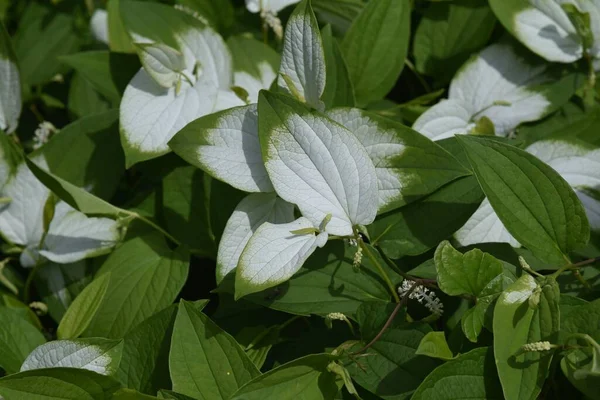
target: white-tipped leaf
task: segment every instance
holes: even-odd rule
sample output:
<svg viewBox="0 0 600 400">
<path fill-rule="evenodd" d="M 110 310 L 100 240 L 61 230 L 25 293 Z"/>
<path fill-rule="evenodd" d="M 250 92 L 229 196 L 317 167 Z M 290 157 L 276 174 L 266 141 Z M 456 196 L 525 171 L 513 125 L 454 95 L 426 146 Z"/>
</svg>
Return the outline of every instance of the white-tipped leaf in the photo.
<svg viewBox="0 0 600 400">
<path fill-rule="evenodd" d="M 507 29 L 519 40 L 532 51 L 543 57 L 549 61 L 567 63 L 571 63 L 580 59 L 585 51 L 589 52 L 592 57 L 598 57 L 600 53 L 600 0 L 594 0 L 490 0 L 490 5 L 498 18 Z M 588 13 L 594 42 L 591 48 L 584 48 L 585 41 L 570 18 L 565 5 L 572 5 L 581 13 Z"/>
<path fill-rule="evenodd" d="M 269 46 L 255 39 L 244 36 L 235 36 L 229 38 L 227 42 L 232 54 L 234 66 L 234 86 L 243 88 L 248 94 L 248 101 L 255 104 L 258 100 L 258 95 L 261 89 L 269 89 L 277 77 L 277 73 L 280 63 L 280 57 L 278 53 Z"/>
<path fill-rule="evenodd" d="M 357 137 L 367 151 L 375 167 L 378 180 L 379 204 L 379 213 L 402 206 L 434 191 L 443 185 L 459 177 L 469 173 L 461 164 L 442 148 L 417 132 L 401 124 L 355 108 L 337 108 L 327 112 L 328 116 L 344 126 Z"/>
<path fill-rule="evenodd" d="M 50 223 L 48 231 L 44 239 L 43 245 L 39 252 L 43 256 L 52 261 L 63 264 L 75 262 L 83 259 L 107 253 L 117 244 L 121 236 L 117 221 L 107 218 L 89 217 L 73 208 L 66 203 L 61 201 L 56 205 L 53 218 Z"/>
<path fill-rule="evenodd" d="M 327 241 L 329 235 L 324 232 L 318 234 L 314 233 L 291 233 L 300 230 L 309 230 L 316 227 L 308 219 L 301 217 L 295 221 L 285 224 L 273 224 L 266 222 L 261 225 L 252 236 L 241 255 L 237 270 L 235 284 L 235 297 L 239 298 L 249 294 L 264 290 L 286 281 L 294 275 L 317 247 L 323 247 Z"/>
<path fill-rule="evenodd" d="M 304 0 L 295 9 L 287 23 L 284 38 L 284 45 L 279 73 L 278 85 L 291 95 L 317 109 L 324 108 L 320 99 L 324 91 L 326 83 L 325 54 L 319 28 L 315 16 L 308 0 Z"/>
<path fill-rule="evenodd" d="M 273 188 L 263 163 L 258 135 L 258 118 L 256 105 L 249 105 L 230 109 L 195 120 L 182 129 L 169 143 L 169 147 L 182 158 L 191 164 L 206 171 L 214 177 L 238 189 L 248 192 L 271 192 Z"/>
<path fill-rule="evenodd" d="M 168 141 L 187 124 L 200 117 L 221 110 L 245 104 L 231 92 L 220 90 L 216 86 L 199 82 L 192 86 L 186 81 L 182 81 L 178 94 L 176 86 L 166 89 L 157 84 L 145 70 L 140 70 L 134 77 L 126 89 L 120 106 L 121 140 L 125 151 L 128 167 L 138 162 L 157 157 L 169 152 Z"/>
<path fill-rule="evenodd" d="M 182 75 L 185 69 L 185 60 L 183 54 L 177 50 L 169 46 L 159 43 L 155 43 L 147 44 L 143 43 L 138 45 L 139 53 L 141 62 L 144 69 L 160 86 L 167 88 L 175 86 L 179 80 L 186 79 Z"/>
<path fill-rule="evenodd" d="M 342 236 L 353 235 L 353 225 L 367 225 L 372 223 L 377 213 L 379 199 L 377 177 L 375 168 L 365 148 L 353 134 L 343 126 L 315 110 L 311 109 L 287 96 L 277 95 L 262 91 L 259 100 L 259 133 L 264 162 L 271 181 L 278 195 L 285 200 L 298 206 L 303 216 L 310 220 L 313 225 L 319 227 L 327 217 L 328 221 L 325 230 L 330 234 Z"/>
<path fill-rule="evenodd" d="M 526 150 L 555 169 L 574 189 L 583 204 L 590 221 L 590 226 L 595 230 L 600 230 L 600 149 L 592 148 L 581 142 L 573 142 L 557 140 L 543 140 L 530 145 Z"/>
<path fill-rule="evenodd" d="M 236 268 L 243 250 L 253 234 L 263 223 L 268 222 L 275 224 L 291 223 L 294 219 L 294 206 L 291 204 L 279 198 L 273 193 L 267 194 L 252 194 L 247 196 L 239 203 L 227 222 L 219 244 L 217 260 L 217 268 L 216 273 L 218 282 L 222 281 L 224 277 Z"/>
<path fill-rule="evenodd" d="M 454 235 L 458 243 L 462 246 L 466 246 L 479 243 L 508 243 L 514 247 L 521 247 L 520 243 L 509 233 L 491 206 L 488 200 L 485 198 L 480 206 L 463 227 L 460 228 Z"/>
<path fill-rule="evenodd" d="M 20 76 L 16 57 L 11 45 L 10 38 L 5 30 L 4 26 L 0 21 L 0 129 L 8 133 L 12 133 L 17 127 L 22 105 L 21 102 L 21 89 Z"/>
<path fill-rule="evenodd" d="M 100 338 L 85 338 L 87 339 L 63 340 L 57 340 L 49 342 L 38 347 L 32 352 L 29 355 L 21 367 L 21 372 L 31 370 L 47 368 L 73 368 L 84 369 L 92 371 L 102 375 L 113 375 L 117 370 L 121 360 L 123 344 L 123 340 L 112 340 Z"/>
<path fill-rule="evenodd" d="M 412 127 L 435 141 L 455 135 L 473 133 L 507 136 L 521 123 L 538 120 L 546 115 L 555 107 L 551 88 L 544 85 L 557 81 L 549 74 L 547 65 L 526 59 L 509 44 L 503 43 L 489 46 L 462 67 L 451 82 L 448 101 L 442 101 L 421 115 Z M 494 126 L 482 132 L 478 124 L 483 121 L 489 121 Z M 562 101 L 563 95 L 556 95 L 556 101 Z"/>
</svg>

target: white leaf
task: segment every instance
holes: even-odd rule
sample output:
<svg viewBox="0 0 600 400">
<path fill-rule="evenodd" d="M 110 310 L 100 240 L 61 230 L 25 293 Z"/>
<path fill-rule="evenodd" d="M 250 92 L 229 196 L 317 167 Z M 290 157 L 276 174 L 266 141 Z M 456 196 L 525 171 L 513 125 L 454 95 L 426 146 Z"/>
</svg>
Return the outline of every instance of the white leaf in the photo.
<svg viewBox="0 0 600 400">
<path fill-rule="evenodd" d="M 84 214 L 74 209 L 66 203 L 61 201 L 56 205 L 54 215 L 45 238 L 40 254 L 50 260 L 59 263 L 72 263 L 87 258 L 107 253 L 116 245 L 120 238 L 118 223 L 114 220 L 107 218 L 88 217 Z"/>
<path fill-rule="evenodd" d="M 258 135 L 258 118 L 256 105 L 238 107 L 204 117 L 190 123 L 168 143 L 172 150 L 189 163 L 204 170 L 216 178 L 229 184 L 238 189 L 249 192 L 269 192 L 274 190 L 263 163 Z"/>
<path fill-rule="evenodd" d="M 219 110 L 245 104 L 232 93 L 223 91 L 212 85 L 198 82 L 193 86 L 183 80 L 178 95 L 175 87 L 167 89 L 160 86 L 142 69 L 134 77 L 125 90 L 120 108 L 121 135 L 128 166 L 144 160 L 150 159 L 167 153 L 169 149 L 167 143 L 175 134 L 191 121 Z"/>
<path fill-rule="evenodd" d="M 259 115 L 260 137 L 265 165 L 275 189 L 281 198 L 298 206 L 303 216 L 309 219 L 314 226 L 319 226 L 328 216 L 332 217 L 325 228 L 328 233 L 341 236 L 353 236 L 353 226 L 358 224 L 367 225 L 373 222 L 377 213 L 378 203 L 378 184 L 375 168 L 365 148 L 353 134 L 341 125 L 314 110 L 310 110 L 303 105 L 286 96 L 262 92 L 259 101 Z"/>
<path fill-rule="evenodd" d="M 294 206 L 277 197 L 273 192 L 268 194 L 252 194 L 247 196 L 239 203 L 227 222 L 218 248 L 217 265 L 217 282 L 222 281 L 225 276 L 236 268 L 241 254 L 253 234 L 263 223 L 268 222 L 276 224 L 288 223 L 294 221 Z"/>
<path fill-rule="evenodd" d="M 521 246 L 507 230 L 491 206 L 488 200 L 485 199 L 475 213 L 471 217 L 464 226 L 457 231 L 454 236 L 458 243 L 462 246 L 466 246 L 481 243 L 508 243 L 514 247 L 519 247 Z"/>
<path fill-rule="evenodd" d="M 273 224 L 266 222 L 260 226 L 252 236 L 241 255 L 237 271 L 235 285 L 235 297 L 237 298 L 269 288 L 286 281 L 294 275 L 317 247 L 324 247 L 329 234 L 323 232 L 317 235 L 313 234 L 293 234 L 292 231 L 314 228 L 314 225 L 307 219 L 302 217 L 293 222 L 285 224 Z"/>
<path fill-rule="evenodd" d="M 75 368 L 89 370 L 104 375 L 110 375 L 116 372 L 120 362 L 123 344 L 123 340 L 112 340 L 100 338 L 90 338 L 88 339 L 62 340 L 57 340 L 49 342 L 38 347 L 32 352 L 29 355 L 23 363 L 20 372 L 31 370 L 47 368 Z"/>
<path fill-rule="evenodd" d="M 576 191 L 586 210 L 592 229 L 596 230 L 600 230 L 600 200 L 598 196 L 592 196 L 591 193 L 595 191 L 600 193 L 600 149 L 590 148 L 586 144 L 557 140 L 543 140 L 535 143 L 527 147 L 526 151 L 534 155 L 557 171 Z"/>
<path fill-rule="evenodd" d="M 256 67 L 259 71 L 259 76 L 256 77 L 245 71 L 238 71 L 234 72 L 234 85 L 245 89 L 248 94 L 248 101 L 255 104 L 258 100 L 258 95 L 260 90 L 269 88 L 277 76 L 276 72 L 267 61 L 257 63 Z"/>
<path fill-rule="evenodd" d="M 1 193 L 3 197 L 7 197 L 11 199 L 10 203 L 6 204 L 0 206 L 0 232 L 5 240 L 11 243 L 26 246 L 38 246 L 43 234 L 43 211 L 46 200 L 49 194 L 49 190 L 35 177 L 23 161 L 18 167 L 16 173 L 3 188 Z M 40 159 L 39 163 L 43 163 Z"/>
<path fill-rule="evenodd" d="M 325 58 L 322 40 L 317 22 L 309 2 L 303 2 L 293 12 L 286 26 L 284 40 L 284 45 L 279 73 L 278 86 L 293 96 L 317 109 L 323 109 L 324 107 L 320 99 L 325 89 L 326 79 Z"/>
<path fill-rule="evenodd" d="M 451 137 L 457 134 L 466 134 L 475 124 L 470 122 L 471 114 L 463 103 L 457 100 L 449 99 L 447 100 L 442 100 L 437 104 L 429 109 L 418 118 L 413 125 L 414 129 L 433 140 L 439 140 Z"/>
<path fill-rule="evenodd" d="M 414 124 L 413 128 L 433 139 L 437 140 L 469 132 L 481 118 L 486 117 L 493 123 L 496 135 L 507 136 L 521 123 L 538 120 L 552 110 L 552 103 L 544 95 L 538 86 L 553 80 L 547 72 L 547 66 L 543 64 L 531 64 L 517 54 L 509 44 L 494 44 L 484 49 L 480 54 L 463 65 L 451 82 L 448 101 L 442 101 L 424 113 Z"/>
<path fill-rule="evenodd" d="M 299 2 L 299 0 L 246 0 L 246 6 L 248 10 L 252 13 L 257 13 L 262 10 L 266 11 L 270 11 L 276 14 L 283 9 L 288 6 Z M 262 3 L 262 8 L 260 7 Z"/>
<path fill-rule="evenodd" d="M 92 35 L 94 39 L 107 45 L 109 44 L 108 19 L 108 13 L 106 10 L 97 8 L 94 11 L 90 20 L 90 28 Z"/>
<path fill-rule="evenodd" d="M 17 127 L 22 105 L 21 96 L 21 87 L 19 71 L 17 65 L 16 57 L 11 46 L 11 40 L 1 23 L 0 25 L 0 130 L 10 133 L 14 132 Z"/>
<path fill-rule="evenodd" d="M 182 75 L 185 68 L 185 60 L 183 54 L 179 51 L 161 43 L 154 43 L 150 44 L 138 44 L 140 59 L 142 64 L 146 72 L 162 87 L 169 88 L 175 85 L 180 79 L 186 79 Z"/>
</svg>

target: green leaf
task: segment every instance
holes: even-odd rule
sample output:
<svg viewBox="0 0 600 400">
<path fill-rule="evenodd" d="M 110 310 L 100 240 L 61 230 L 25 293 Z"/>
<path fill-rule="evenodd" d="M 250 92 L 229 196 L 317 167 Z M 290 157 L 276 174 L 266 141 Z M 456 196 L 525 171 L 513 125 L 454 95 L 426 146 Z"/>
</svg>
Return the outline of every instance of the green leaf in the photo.
<svg viewBox="0 0 600 400">
<path fill-rule="evenodd" d="M 133 238 L 124 243 L 108 257 L 97 274 L 96 280 L 108 277 L 107 289 L 84 334 L 87 337 L 121 338 L 134 327 L 147 318 L 169 306 L 177 297 L 188 276 L 189 260 L 188 251 L 183 246 L 173 250 L 168 247 L 163 236 L 157 233 L 152 233 Z"/>
<path fill-rule="evenodd" d="M 112 400 L 155 400 L 159 398 L 143 394 L 131 389 L 121 389 L 116 392 L 111 399 Z"/>
<path fill-rule="evenodd" d="M 201 399 L 229 399 L 233 393 L 243 385 L 261 374 L 256 368 L 233 337 L 223 331 L 207 317 L 196 309 L 191 303 L 181 300 L 173 333 L 169 363 L 173 389 L 177 392 Z"/>
<path fill-rule="evenodd" d="M 557 342 L 560 319 L 558 306 L 559 294 L 558 284 L 551 278 L 543 279 L 538 282 L 530 275 L 525 274 L 503 292 L 499 297 L 494 310 L 493 323 L 494 345 L 494 352 L 499 375 L 505 397 L 509 399 L 522 400 L 531 400 L 536 399 L 541 390 L 547 376 L 552 357 L 552 352 L 521 352 L 521 346 L 542 341 Z"/>
<path fill-rule="evenodd" d="M 503 400 L 500 384 L 496 376 L 493 351 L 488 347 L 475 349 L 443 364 L 430 373 L 420 385 L 412 397 L 412 400 L 435 400 L 458 399 L 474 399 Z"/>
<path fill-rule="evenodd" d="M 110 274 L 104 274 L 91 282 L 75 299 L 68 308 L 60 322 L 57 331 L 57 337 L 60 339 L 73 339 L 78 337 L 86 330 L 99 307 L 100 307 L 108 289 L 110 280 Z"/>
<path fill-rule="evenodd" d="M 359 272 L 352 267 L 354 255 L 357 251 L 356 247 L 348 246 L 340 242 L 329 242 L 325 248 L 319 249 L 307 260 L 302 268 L 288 281 L 277 287 L 256 294 L 248 295 L 245 299 L 271 308 L 293 314 L 304 315 L 316 314 L 324 316 L 332 312 L 339 312 L 350 316 L 354 315 L 362 302 L 367 301 L 380 301 L 384 303 L 390 300 L 391 295 L 377 268 L 364 256 Z M 391 277 L 394 273 L 387 266 L 382 259 L 376 256 L 378 261 Z M 372 248 L 373 254 L 378 253 Z"/>
<path fill-rule="evenodd" d="M 387 256 L 394 259 L 407 255 L 419 255 L 438 245 L 440 241 L 446 239 L 463 226 L 476 210 L 484 197 L 475 177 L 467 176 L 456 180 L 442 187 L 425 198 L 393 211 L 378 216 L 374 223 L 368 226 L 371 242 L 375 245 L 380 246 Z"/>
<path fill-rule="evenodd" d="M 569 263 L 567 255 L 572 251 L 584 246 L 589 240 L 590 229 L 585 211 L 579 200 L 567 182 L 554 170 L 527 152 L 506 144 L 486 139 L 469 136 L 459 136 L 458 139 L 465 149 L 478 180 L 492 207 L 506 228 L 518 241 L 524 245 L 543 261 L 559 264 Z"/>
<path fill-rule="evenodd" d="M 409 45 L 411 4 L 405 1 L 385 0 L 371 0 L 352 24 L 345 36 L 342 45 L 346 59 L 351 80 L 354 85 L 355 98 L 358 106 L 364 106 L 383 97 L 392 89 L 403 68 Z"/>
<path fill-rule="evenodd" d="M 46 171 L 39 167 L 33 162 L 27 158 L 24 159 L 27 165 L 36 178 L 61 199 L 77 210 L 85 214 L 94 215 L 117 217 L 128 214 L 128 212 L 110 204 L 107 202 L 59 177 Z"/>
<path fill-rule="evenodd" d="M 177 305 L 171 305 L 140 323 L 125 335 L 121 361 L 116 376 L 125 386 L 148 394 L 154 394 L 160 387 L 171 387 L 168 364 L 173 326 L 177 313 Z"/>
<path fill-rule="evenodd" d="M 469 58 L 471 54 L 485 45 L 489 39 L 495 24 L 495 17 L 487 3 L 476 0 L 460 0 L 452 2 L 429 3 L 415 32 L 413 47 L 416 69 L 421 73 L 434 77 L 436 81 L 443 83 L 448 82 L 463 63 Z"/>
<path fill-rule="evenodd" d="M 328 370 L 328 365 L 334 358 L 329 354 L 313 354 L 292 361 L 269 371 L 255 378 L 232 395 L 231 400 L 260 400 L 270 398 L 276 398 L 280 400 L 291 400 L 300 399 L 323 400 L 333 399 L 339 389 L 336 383 L 336 375 Z"/>
<path fill-rule="evenodd" d="M 118 105 L 121 96 L 118 89 L 113 81 L 110 66 L 110 53 L 107 51 L 87 51 L 59 57 L 60 61 L 70 66 L 84 78 L 88 80 L 96 90 L 115 105 Z"/>
<path fill-rule="evenodd" d="M 444 332 L 428 332 L 421 340 L 415 354 L 421 355 L 444 360 L 450 360 L 454 358 L 454 356 L 448 345 Z"/>
<path fill-rule="evenodd" d="M 503 263 L 491 255 L 478 249 L 474 249 L 464 254 L 454 249 L 448 241 L 444 241 L 438 247 L 435 253 L 435 263 L 438 276 L 438 284 L 441 290 L 452 296 L 469 295 L 474 296 L 478 296 L 491 280 L 503 272 Z"/>
<path fill-rule="evenodd" d="M 234 9 L 231 0 L 221 0 L 217 1 L 213 0 L 176 0 L 176 3 L 189 7 L 191 11 L 199 13 L 200 16 L 204 17 L 213 28 L 222 33 L 227 30 L 230 29 L 234 22 Z"/>
<path fill-rule="evenodd" d="M 208 211 L 205 206 L 206 191 L 203 172 L 191 166 L 187 166 L 174 169 L 162 179 L 162 210 L 167 230 L 176 238 L 193 250 L 202 255 L 215 258 L 216 253 L 216 246 L 210 228 Z"/>
<path fill-rule="evenodd" d="M 61 129 L 60 134 L 54 135 L 50 141 L 42 147 L 41 152 L 45 158 L 52 173 L 76 186 L 89 188 L 91 192 L 102 198 L 110 198 L 114 193 L 124 170 L 124 158 L 119 139 L 118 124 L 118 113 L 115 109 L 80 119 Z"/>
<path fill-rule="evenodd" d="M 108 0 L 106 7 L 108 14 L 109 47 L 111 51 L 125 53 L 135 53 L 135 49 L 129 36 L 123 24 L 120 7 L 121 7 L 121 0 Z"/>
<path fill-rule="evenodd" d="M 350 27 L 352 23 L 362 10 L 365 4 L 362 0 L 312 0 L 312 5 L 316 14 L 319 17 L 318 20 L 325 24 L 331 24 L 335 35 L 339 37 L 343 37 Z"/>
<path fill-rule="evenodd" d="M 101 338 L 91 338 L 89 339 L 61 340 L 52 341 L 38 347 L 31 353 L 23 363 L 20 370 L 21 372 L 31 370 L 47 368 L 58 368 L 62 367 L 83 369 L 92 371 L 102 375 L 114 375 L 121 361 L 123 346 L 123 340 L 112 340 Z"/>
<path fill-rule="evenodd" d="M 29 322 L 25 316 L 17 310 L 2 306 L 0 309 L 0 367 L 10 374 L 18 372 L 23 362 L 26 358 L 36 347 L 45 343 L 45 339 L 41 332 L 33 325 Z"/>
<path fill-rule="evenodd" d="M 52 5 L 33 2 L 29 4 L 19 22 L 19 28 L 14 37 L 15 50 L 19 63 L 22 81 L 22 85 L 37 85 L 47 83 L 57 74 L 65 71 L 57 57 L 76 52 L 81 43 L 81 35 L 76 31 L 74 15 L 57 11 Z"/>
<path fill-rule="evenodd" d="M 71 82 L 69 89 L 67 108 L 75 117 L 84 117 L 89 115 L 101 113 L 107 111 L 111 108 L 110 102 L 98 93 L 89 82 L 78 73 L 74 73 Z"/>
<path fill-rule="evenodd" d="M 48 307 L 48 313 L 56 322 L 60 322 L 63 316 L 73 301 L 85 288 L 92 280 L 94 271 L 86 261 L 84 260 L 75 263 L 65 264 L 47 263 L 39 270 L 34 278 L 37 292 L 41 296 L 42 300 Z"/>
<path fill-rule="evenodd" d="M 72 368 L 50 368 L 23 372 L 7 376 L 0 379 L 0 395 L 11 400 L 104 400 L 112 398 L 113 393 L 117 391 L 121 386 L 118 382 L 109 377 L 85 370 Z"/>
<path fill-rule="evenodd" d="M 355 101 L 354 96 L 354 89 L 349 74 L 345 59 L 338 43 L 333 36 L 331 26 L 327 25 L 321 31 L 326 68 L 326 85 L 322 97 L 323 102 L 327 108 L 347 106 L 354 106 Z"/>
<path fill-rule="evenodd" d="M 352 377 L 359 385 L 384 399 L 407 399 L 414 391 L 428 374 L 438 365 L 438 361 L 427 357 L 415 354 L 420 342 L 431 329 L 428 325 L 421 323 L 407 323 L 398 321 L 388 328 L 374 344 L 366 350 L 365 356 L 348 361 L 345 365 Z M 393 309 L 392 305 L 381 304 L 381 305 L 365 303 L 365 307 L 359 316 L 362 340 L 348 350 L 357 351 L 369 343 L 380 330 Z"/>
<path fill-rule="evenodd" d="M 158 393 L 159 398 L 163 399 L 176 400 L 194 400 L 193 398 L 185 395 L 181 394 L 168 390 L 160 390 Z"/>
</svg>

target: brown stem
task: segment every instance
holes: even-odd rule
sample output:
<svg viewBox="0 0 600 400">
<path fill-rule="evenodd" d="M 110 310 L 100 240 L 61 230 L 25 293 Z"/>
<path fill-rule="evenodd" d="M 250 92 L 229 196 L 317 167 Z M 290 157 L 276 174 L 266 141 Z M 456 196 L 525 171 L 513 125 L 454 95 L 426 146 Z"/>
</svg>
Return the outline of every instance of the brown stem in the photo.
<svg viewBox="0 0 600 400">
<path fill-rule="evenodd" d="M 575 268 L 580 267 L 587 265 L 592 264 L 596 262 L 600 261 L 600 257 L 597 257 L 590 259 L 579 262 L 571 265 L 571 268 Z"/>
<path fill-rule="evenodd" d="M 369 343 L 359 350 L 350 355 L 357 355 L 365 351 L 377 342 L 385 332 L 389 328 L 396 316 L 400 310 L 407 302 L 410 295 L 414 290 L 415 288 L 419 286 L 417 282 L 415 282 L 408 291 L 396 305 L 393 311 L 384 325 L 378 333 Z"/>
</svg>

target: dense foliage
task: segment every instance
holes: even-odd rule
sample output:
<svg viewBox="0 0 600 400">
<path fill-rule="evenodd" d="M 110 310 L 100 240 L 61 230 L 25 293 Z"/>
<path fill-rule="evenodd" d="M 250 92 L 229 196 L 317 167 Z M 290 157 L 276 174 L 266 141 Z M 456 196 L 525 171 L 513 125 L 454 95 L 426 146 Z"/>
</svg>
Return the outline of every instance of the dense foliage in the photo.
<svg viewBox="0 0 600 400">
<path fill-rule="evenodd" d="M 414 399 L 600 399 L 600 78 L 600 0 L 88 0 L 0 1 L 0 279 L 0 397 L 7 400 L 194 399 Z"/>
</svg>

